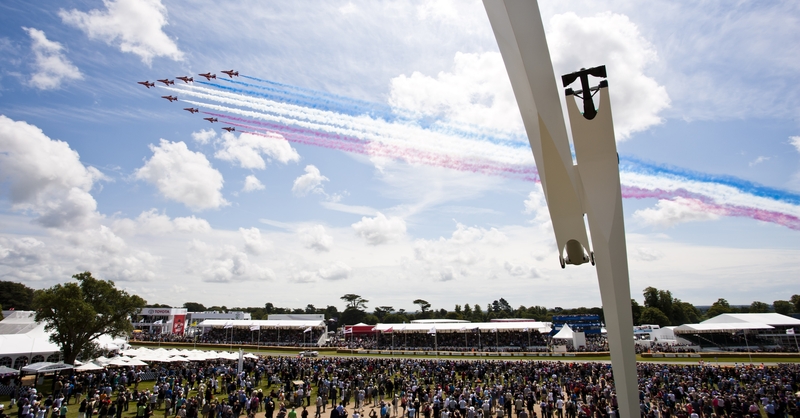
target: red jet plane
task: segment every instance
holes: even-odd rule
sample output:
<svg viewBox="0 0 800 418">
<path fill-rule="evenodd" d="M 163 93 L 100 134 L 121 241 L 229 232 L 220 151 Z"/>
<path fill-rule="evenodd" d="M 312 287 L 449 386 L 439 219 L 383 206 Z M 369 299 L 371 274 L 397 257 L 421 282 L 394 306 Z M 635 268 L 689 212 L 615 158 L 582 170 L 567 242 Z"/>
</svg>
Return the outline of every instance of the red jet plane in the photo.
<svg viewBox="0 0 800 418">
<path fill-rule="evenodd" d="M 193 77 L 181 76 L 175 78 L 181 80 L 185 83 L 193 82 Z"/>
<path fill-rule="evenodd" d="M 227 74 L 231 79 L 233 76 L 237 76 L 238 78 L 239 74 L 238 71 L 231 70 L 225 71 L 227 70 L 223 70 L 220 72 Z"/>
<path fill-rule="evenodd" d="M 233 127 L 224 127 L 221 129 L 228 131 L 226 132 L 231 132 L 235 131 L 235 128 Z"/>
<path fill-rule="evenodd" d="M 171 96 L 161 96 L 161 97 L 170 101 L 170 102 L 177 101 L 178 99 L 178 97 L 169 95 Z"/>
<path fill-rule="evenodd" d="M 156 85 L 153 83 L 148 82 L 150 81 L 145 81 L 143 82 L 136 82 L 139 84 L 143 85 L 149 89 L 150 87 L 154 87 Z"/>
<path fill-rule="evenodd" d="M 212 123 L 217 122 L 218 122 L 217 118 L 213 118 L 209 117 L 210 118 L 203 118 L 203 119 L 208 121 Z"/>
<path fill-rule="evenodd" d="M 204 77 L 209 81 L 213 78 L 214 79 L 216 79 L 216 74 L 212 74 L 210 72 L 206 73 L 197 74 Z"/>
<path fill-rule="evenodd" d="M 184 108 L 183 110 L 189 111 L 189 112 L 193 114 L 199 112 L 199 109 L 195 108 Z"/>
<path fill-rule="evenodd" d="M 169 85 L 171 84 L 174 85 L 174 80 L 164 79 L 160 79 L 156 81 L 163 83 L 168 86 Z"/>
</svg>

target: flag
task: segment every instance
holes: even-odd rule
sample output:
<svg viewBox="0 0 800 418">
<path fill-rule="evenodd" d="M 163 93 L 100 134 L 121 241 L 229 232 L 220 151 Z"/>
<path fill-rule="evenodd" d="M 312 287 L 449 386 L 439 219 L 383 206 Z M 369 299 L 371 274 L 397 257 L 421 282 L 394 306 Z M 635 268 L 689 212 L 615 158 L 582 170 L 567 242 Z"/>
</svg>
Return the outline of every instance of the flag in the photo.
<svg viewBox="0 0 800 418">
<path fill-rule="evenodd" d="M 463 326 L 460 330 L 463 332 L 466 332 L 467 329 L 465 325 L 464 328 Z"/>
<path fill-rule="evenodd" d="M 786 330 L 786 334 L 789 335 L 794 335 L 795 333 L 794 329 L 792 328 L 790 328 Z"/>
<path fill-rule="evenodd" d="M 492 330 L 491 328 L 491 332 L 495 333 L 499 331 L 498 330 L 497 328 L 493 328 Z"/>
<path fill-rule="evenodd" d="M 152 323 L 155 325 L 158 325 L 163 324 L 163 320 L 159 319 L 161 320 L 158 320 Z"/>
<path fill-rule="evenodd" d="M 436 335 L 437 332 L 435 327 L 433 327 L 429 330 L 428 334 Z"/>
<path fill-rule="evenodd" d="M 345 334 L 352 334 L 352 328 L 345 328 L 344 333 Z"/>
<path fill-rule="evenodd" d="M 196 320 L 192 322 L 191 325 L 192 327 L 196 327 L 197 326 L 197 322 Z"/>
<path fill-rule="evenodd" d="M 302 332 L 307 333 L 312 331 L 312 327 L 309 327 L 307 328 Z"/>
<path fill-rule="evenodd" d="M 527 327 L 523 329 L 523 332 L 529 332 L 529 327 L 528 329 Z"/>
<path fill-rule="evenodd" d="M 226 329 L 228 329 L 233 327 L 233 325 L 232 321 L 228 321 L 224 324 L 223 328 Z"/>
<path fill-rule="evenodd" d="M 392 333 L 393 331 L 393 327 L 390 327 L 382 332 L 386 333 Z"/>
<path fill-rule="evenodd" d="M 258 325 L 251 325 L 250 328 L 251 331 L 255 331 L 260 329 L 260 326 Z"/>
</svg>

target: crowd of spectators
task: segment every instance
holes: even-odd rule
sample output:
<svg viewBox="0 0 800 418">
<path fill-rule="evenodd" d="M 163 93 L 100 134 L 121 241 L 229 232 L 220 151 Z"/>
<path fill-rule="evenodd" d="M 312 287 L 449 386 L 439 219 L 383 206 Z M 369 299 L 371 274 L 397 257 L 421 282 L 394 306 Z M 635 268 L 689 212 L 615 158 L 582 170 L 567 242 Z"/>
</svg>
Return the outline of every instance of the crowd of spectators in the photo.
<svg viewBox="0 0 800 418">
<path fill-rule="evenodd" d="M 536 418 L 619 417 L 611 365 L 597 362 L 580 363 L 531 361 L 402 359 L 325 357 L 317 358 L 289 357 L 261 357 L 245 362 L 242 371 L 237 370 L 234 363 L 221 360 L 184 363 L 156 363 L 141 369 L 112 369 L 59 376 L 48 391 L 23 387 L 12 396 L 12 413 L 27 418 L 42 411 L 45 417 L 58 416 L 72 403 L 78 405 L 79 418 L 119 418 L 127 411 L 127 417 L 145 418 L 162 415 L 166 418 L 231 418 L 265 412 L 265 418 L 291 418 L 295 408 L 303 408 L 305 418 L 313 413 L 314 417 L 359 418 L 369 410 L 371 417 L 396 418 Z M 762 413 L 771 418 L 800 417 L 797 393 L 800 388 L 800 365 L 758 366 L 744 364 L 729 366 L 640 363 L 638 369 L 640 416 L 650 418 L 737 418 L 741 417 L 762 418 Z M 143 381 L 142 376 L 155 376 L 155 380 Z"/>
</svg>

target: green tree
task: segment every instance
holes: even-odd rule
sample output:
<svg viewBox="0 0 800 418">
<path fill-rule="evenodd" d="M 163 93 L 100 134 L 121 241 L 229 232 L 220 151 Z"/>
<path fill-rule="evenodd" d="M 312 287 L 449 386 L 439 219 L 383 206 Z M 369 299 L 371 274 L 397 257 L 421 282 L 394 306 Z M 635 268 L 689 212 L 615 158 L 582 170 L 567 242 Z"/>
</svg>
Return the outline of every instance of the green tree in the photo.
<svg viewBox="0 0 800 418">
<path fill-rule="evenodd" d="M 428 311 L 431 307 L 430 303 L 424 300 L 420 299 L 413 300 L 413 304 L 415 304 L 419 306 L 420 310 L 420 312 L 424 313 Z"/>
<path fill-rule="evenodd" d="M 8 309 L 21 310 L 33 310 L 33 303 L 34 289 L 31 288 L 23 284 L 9 281 L 0 281 L 0 304 Z"/>
<path fill-rule="evenodd" d="M 375 315 L 382 321 L 383 321 L 385 316 L 393 312 L 394 308 L 391 306 L 379 306 L 381 307 L 376 307 L 374 310 L 374 315 Z"/>
<path fill-rule="evenodd" d="M 724 313 L 730 313 L 734 311 L 730 306 L 727 300 L 723 298 L 719 298 L 716 302 L 715 301 L 705 314 L 706 318 L 709 319 L 717 316 Z"/>
<path fill-rule="evenodd" d="M 670 324 L 670 320 L 660 309 L 653 307 L 643 307 L 640 317 L 641 324 L 656 324 L 660 326 L 666 326 Z"/>
<path fill-rule="evenodd" d="M 634 325 L 640 325 L 641 323 L 639 319 L 639 318 L 641 314 L 642 308 L 635 299 L 631 299 L 632 316 Z"/>
<path fill-rule="evenodd" d="M 362 310 L 367 308 L 366 303 L 370 302 L 359 295 L 353 294 L 346 294 L 339 299 L 344 300 L 348 303 L 346 309 L 352 308 Z"/>
<path fill-rule="evenodd" d="M 791 302 L 783 300 L 777 300 L 773 302 L 773 307 L 776 313 L 784 315 L 790 315 L 793 311 L 793 306 Z"/>
<path fill-rule="evenodd" d="M 678 301 L 673 306 L 673 316 L 672 325 L 681 325 L 691 323 L 697 323 L 701 321 L 702 316 L 700 311 L 693 304 L 686 302 Z"/>
<path fill-rule="evenodd" d="M 768 313 L 769 311 L 769 305 L 763 302 L 758 301 L 754 301 L 750 306 L 748 312 L 751 313 Z"/>
<path fill-rule="evenodd" d="M 187 309 L 188 312 L 205 312 L 206 308 L 203 304 L 195 302 L 187 302 L 183 304 L 183 308 Z"/>
<path fill-rule="evenodd" d="M 791 296 L 790 301 L 793 305 L 795 307 L 793 308 L 794 312 L 800 313 L 800 295 L 796 294 Z"/>
<path fill-rule="evenodd" d="M 95 339 L 104 334 L 119 336 L 132 331 L 131 319 L 147 304 L 142 298 L 117 289 L 112 281 L 95 279 L 89 271 L 72 276 L 78 281 L 55 285 L 48 289 L 35 291 L 33 304 L 36 311 L 36 321 L 45 323 L 45 328 L 52 332 L 50 340 L 61 347 L 65 363 L 72 364 L 81 352 L 91 348 Z"/>
</svg>

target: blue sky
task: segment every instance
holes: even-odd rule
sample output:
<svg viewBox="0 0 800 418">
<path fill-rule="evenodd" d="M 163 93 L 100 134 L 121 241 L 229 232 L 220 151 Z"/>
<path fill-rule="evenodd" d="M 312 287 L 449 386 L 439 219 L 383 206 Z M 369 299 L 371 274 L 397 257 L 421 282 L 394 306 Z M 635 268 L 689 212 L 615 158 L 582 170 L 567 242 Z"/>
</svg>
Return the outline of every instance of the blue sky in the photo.
<svg viewBox="0 0 800 418">
<path fill-rule="evenodd" d="M 594 271 L 586 265 L 561 270 L 540 186 L 508 170 L 533 166 L 516 104 L 485 12 L 480 1 L 304 2 L 110 1 L 6 1 L 0 4 L 0 230 L 0 277 L 43 289 L 86 269 L 156 303 L 178 304 L 189 301 L 231 306 L 334 304 L 344 293 L 358 293 L 376 305 L 414 310 L 413 299 L 424 298 L 438 308 L 505 297 L 512 305 L 597 306 L 600 302 Z M 638 299 L 646 286 L 668 289 L 683 300 L 706 306 L 721 296 L 736 304 L 789 298 L 795 291 L 800 265 L 800 91 L 795 79 L 800 67 L 799 5 L 789 2 L 741 4 L 676 2 L 544 1 L 540 3 L 556 75 L 604 63 L 607 67 L 625 187 L 645 191 L 646 197 L 625 200 L 632 296 Z M 135 82 L 193 75 L 195 83 L 147 89 Z M 225 115 L 221 123 L 208 123 L 184 107 Z M 209 71 L 227 79 L 198 84 L 198 73 Z M 343 152 L 342 134 L 361 145 Z M 237 69 L 242 76 L 228 79 L 222 69 Z M 226 133 L 219 128 L 238 123 L 237 132 Z M 177 94 L 177 104 L 158 97 Z M 483 168 L 474 173 L 468 167 L 477 161 Z"/>
</svg>

